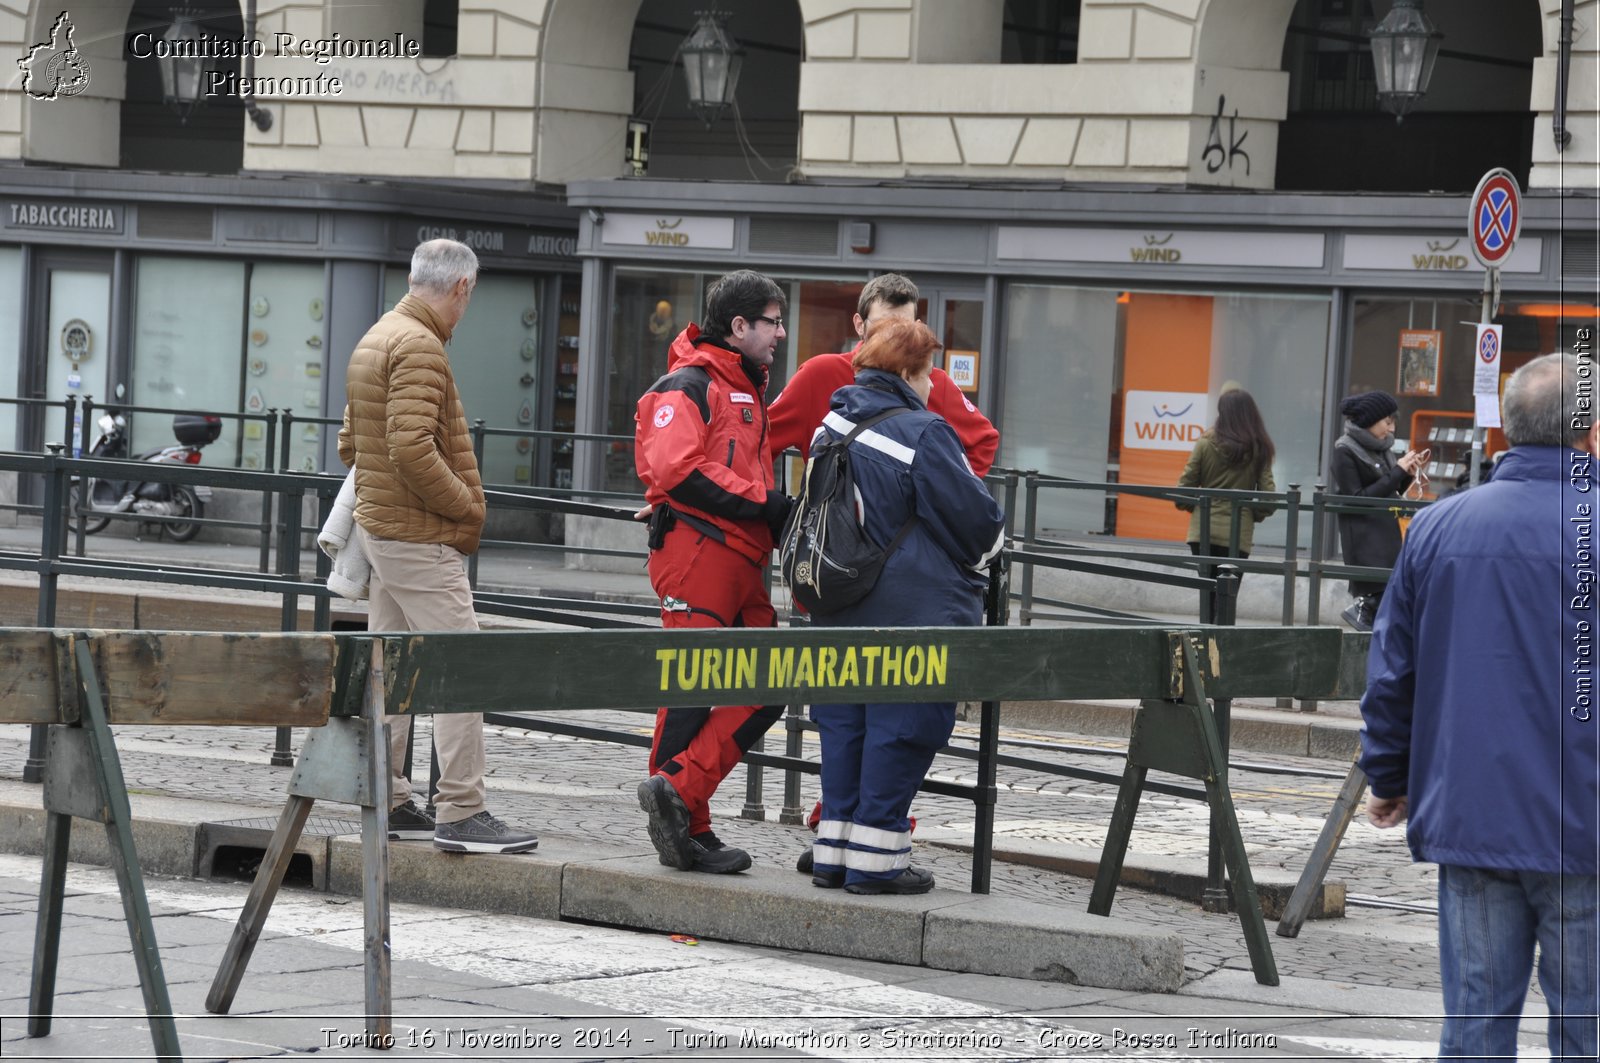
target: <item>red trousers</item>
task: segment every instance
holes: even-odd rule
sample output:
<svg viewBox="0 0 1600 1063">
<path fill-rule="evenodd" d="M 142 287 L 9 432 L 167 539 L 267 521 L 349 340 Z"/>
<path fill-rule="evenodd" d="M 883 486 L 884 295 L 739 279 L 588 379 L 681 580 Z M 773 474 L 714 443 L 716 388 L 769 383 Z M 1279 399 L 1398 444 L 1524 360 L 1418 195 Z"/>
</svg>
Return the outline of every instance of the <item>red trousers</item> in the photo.
<svg viewBox="0 0 1600 1063">
<path fill-rule="evenodd" d="M 662 547 L 651 552 L 648 567 L 652 585 L 662 602 L 663 628 L 776 627 L 776 617 L 765 583 L 765 568 L 680 522 L 666 534 Z M 760 736 L 782 716 L 783 706 L 749 706 L 665 708 L 658 710 L 649 764 L 650 773 L 665 775 L 688 808 L 691 835 L 710 830 L 709 802 L 720 784 Z"/>
</svg>

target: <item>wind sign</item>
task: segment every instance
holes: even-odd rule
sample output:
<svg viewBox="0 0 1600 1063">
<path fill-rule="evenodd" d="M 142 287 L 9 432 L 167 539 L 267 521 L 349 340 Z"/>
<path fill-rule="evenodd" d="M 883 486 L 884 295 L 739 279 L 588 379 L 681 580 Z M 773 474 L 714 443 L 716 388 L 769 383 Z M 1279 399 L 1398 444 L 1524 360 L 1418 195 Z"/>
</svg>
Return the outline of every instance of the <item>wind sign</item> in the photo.
<svg viewBox="0 0 1600 1063">
<path fill-rule="evenodd" d="M 1181 451 L 1187 454 L 1209 425 L 1209 402 L 1207 393 L 1169 392 L 1130 390 L 1126 395 L 1123 423 L 1123 444 L 1125 448 Z"/>
</svg>

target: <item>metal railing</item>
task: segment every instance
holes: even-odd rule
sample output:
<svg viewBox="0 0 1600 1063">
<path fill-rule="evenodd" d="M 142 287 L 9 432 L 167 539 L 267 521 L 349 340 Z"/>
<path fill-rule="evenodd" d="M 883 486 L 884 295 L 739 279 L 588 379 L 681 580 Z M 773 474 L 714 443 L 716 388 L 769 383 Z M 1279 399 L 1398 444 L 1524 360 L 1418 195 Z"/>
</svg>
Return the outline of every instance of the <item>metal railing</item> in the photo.
<svg viewBox="0 0 1600 1063">
<path fill-rule="evenodd" d="M 1020 545 L 1027 554 L 1058 559 L 1036 562 L 1034 566 L 1125 577 L 1126 569 L 1108 569 L 1100 562 L 1113 561 L 1207 573 L 1223 560 L 1242 572 L 1275 576 L 1280 586 L 1280 624 L 1296 625 L 1299 581 L 1306 580 L 1308 593 L 1307 624 L 1318 624 L 1322 581 L 1331 578 L 1385 581 L 1391 569 L 1347 565 L 1329 556 L 1328 516 L 1385 513 L 1398 519 L 1409 518 L 1430 501 L 1331 494 L 1321 482 L 1314 484 L 1308 500 L 1300 484 L 1292 482 L 1284 492 L 1191 488 L 1079 480 L 1028 470 L 995 469 L 990 478 L 1017 479 L 1022 499 Z M 1086 492 L 1112 499 L 1125 495 L 1192 507 L 1198 514 L 1199 554 L 1141 545 L 1128 539 L 1103 546 L 1046 537 L 1039 531 L 1040 495 L 1047 491 Z M 1036 592 L 1033 566 L 1023 570 L 1014 599 L 1019 605 L 1019 622 L 1027 626 L 1037 619 L 1065 620 L 1073 617 L 1041 610 L 1040 606 L 1097 615 L 1101 622 L 1148 622 L 1149 618 L 1089 604 L 1048 598 Z M 1284 546 L 1281 558 L 1239 557 L 1242 509 L 1269 509 L 1285 513 Z M 1216 506 L 1228 507 L 1227 558 L 1210 557 L 1212 514 Z M 1309 549 L 1303 554 L 1300 545 L 1302 521 L 1310 521 Z"/>
<path fill-rule="evenodd" d="M 67 457 L 58 443 L 44 455 L 0 455 L 0 470 L 43 478 L 41 547 L 35 556 L 0 550 L 0 568 L 38 572 L 37 626 L 55 627 L 60 577 L 83 576 L 272 592 L 281 597 L 280 630 L 295 631 L 300 625 L 300 598 L 312 598 L 313 630 L 330 630 L 332 594 L 325 585 L 332 562 L 317 550 L 314 578 L 302 577 L 302 538 L 325 520 L 343 480 L 337 476 L 139 462 L 150 481 L 260 492 L 277 513 L 269 535 L 276 564 L 253 573 L 73 556 L 65 551 L 74 482 L 92 476 L 117 476 L 126 471 L 126 461 Z M 953 746 L 943 754 L 977 763 L 978 784 L 971 786 L 926 780 L 925 791 L 974 800 L 976 811 L 973 889 L 988 890 L 998 766 L 1014 766 L 1099 782 L 1116 782 L 1117 776 L 999 753 L 997 702 L 982 706 L 977 747 Z M 482 591 L 475 593 L 475 607 L 484 613 L 583 627 L 654 626 L 659 611 L 654 605 L 587 601 Z M 785 771 L 783 820 L 798 818 L 799 773 L 817 774 L 819 765 L 800 756 L 802 731 L 809 726 L 799 706 L 790 706 L 785 754 L 768 754 L 758 746 L 745 758 L 749 769 L 745 814 L 757 819 L 764 815 L 763 768 Z M 638 498 L 621 507 L 514 491 L 486 491 L 491 508 L 541 510 L 632 522 Z M 1232 623 L 1238 571 L 1223 565 L 1214 578 L 1124 570 L 1119 575 L 1215 594 L 1211 612 L 1201 622 Z M 649 744 L 642 736 L 617 729 L 514 715 L 493 718 L 497 724 L 635 746 Z M 991 625 L 1008 622 L 1010 596 L 1000 569 L 995 570 L 986 612 Z M 1028 569 L 1037 564 L 1083 564 L 1077 560 L 1009 550 L 1005 561 Z M 23 777 L 37 782 L 43 765 L 43 735 L 36 734 Z M 276 764 L 290 764 L 288 728 L 279 728 L 272 760 Z M 1152 782 L 1156 791 L 1204 800 L 1201 790 Z M 1002 472 L 995 481 L 1006 499 L 1015 500 L 1018 477 Z M 1219 732 L 1226 743 L 1229 710 L 1226 701 L 1215 704 Z"/>
</svg>

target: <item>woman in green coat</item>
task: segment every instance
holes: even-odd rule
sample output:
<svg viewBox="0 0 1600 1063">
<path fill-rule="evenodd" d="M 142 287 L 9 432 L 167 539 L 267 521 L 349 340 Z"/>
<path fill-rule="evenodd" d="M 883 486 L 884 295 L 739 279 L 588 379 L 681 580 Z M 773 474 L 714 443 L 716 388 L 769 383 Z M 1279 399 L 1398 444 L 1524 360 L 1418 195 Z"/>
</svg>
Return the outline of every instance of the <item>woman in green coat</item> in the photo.
<svg viewBox="0 0 1600 1063">
<path fill-rule="evenodd" d="M 1218 401 L 1217 416 L 1211 428 L 1197 441 L 1178 482 L 1179 488 L 1218 488 L 1267 492 L 1276 491 L 1271 469 L 1276 450 L 1256 404 L 1248 392 L 1237 388 L 1223 392 Z M 1228 557 L 1234 506 L 1214 498 L 1210 508 L 1209 556 Z M 1247 558 L 1252 547 L 1254 524 L 1272 515 L 1274 508 L 1238 506 L 1238 553 L 1232 556 Z M 1192 553 L 1201 554 L 1200 511 L 1194 504 L 1178 503 L 1178 508 L 1192 513 L 1186 538 Z"/>
</svg>

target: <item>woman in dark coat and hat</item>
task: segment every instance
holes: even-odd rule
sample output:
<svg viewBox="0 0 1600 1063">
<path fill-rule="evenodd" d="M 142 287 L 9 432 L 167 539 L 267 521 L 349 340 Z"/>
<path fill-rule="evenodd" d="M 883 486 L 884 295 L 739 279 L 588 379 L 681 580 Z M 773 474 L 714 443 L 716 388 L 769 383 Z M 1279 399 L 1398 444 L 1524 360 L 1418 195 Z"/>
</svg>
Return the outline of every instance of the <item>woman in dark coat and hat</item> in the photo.
<svg viewBox="0 0 1600 1063">
<path fill-rule="evenodd" d="M 1411 484 L 1428 453 L 1411 450 L 1396 458 L 1393 449 L 1398 403 L 1384 391 L 1370 391 L 1343 399 L 1339 410 L 1345 419 L 1344 433 L 1336 440 L 1330 462 L 1332 490 L 1335 494 L 1379 498 L 1399 498 Z M 1388 511 L 1375 510 L 1338 514 L 1338 525 L 1345 564 L 1367 567 L 1392 567 L 1401 548 L 1401 533 L 1397 517 Z M 1386 584 L 1382 581 L 1352 580 L 1348 586 L 1356 600 L 1340 615 L 1357 630 L 1370 630 Z"/>
</svg>

